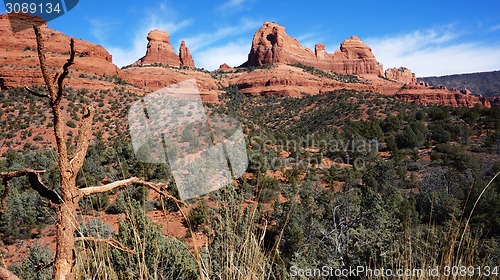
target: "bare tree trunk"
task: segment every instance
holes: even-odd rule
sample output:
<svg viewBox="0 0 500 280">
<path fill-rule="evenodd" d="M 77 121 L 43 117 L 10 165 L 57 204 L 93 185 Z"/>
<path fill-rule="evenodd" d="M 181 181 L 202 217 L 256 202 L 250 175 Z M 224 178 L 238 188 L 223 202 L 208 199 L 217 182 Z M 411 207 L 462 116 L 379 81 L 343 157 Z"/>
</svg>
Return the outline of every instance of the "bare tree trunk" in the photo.
<svg viewBox="0 0 500 280">
<path fill-rule="evenodd" d="M 75 254 L 74 250 L 75 246 L 75 240 L 74 233 L 78 224 L 76 220 L 76 212 L 78 201 L 74 202 L 72 198 L 74 194 L 70 191 L 74 186 L 74 182 L 62 180 L 61 191 L 62 203 L 57 206 L 56 240 L 57 240 L 53 279 L 62 280 L 74 279 L 75 273 L 74 269 L 75 265 Z"/>
<path fill-rule="evenodd" d="M 79 133 L 78 146 L 74 158 L 70 161 L 68 157 L 68 153 L 66 145 L 65 124 L 60 105 L 64 89 L 64 80 L 69 73 L 69 68 L 74 62 L 75 52 L 73 39 L 71 39 L 70 48 L 70 57 L 62 68 L 60 72 L 56 74 L 52 82 L 47 67 L 44 51 L 44 44 L 40 28 L 36 25 L 34 29 L 37 41 L 37 48 L 42 74 L 48 90 L 48 97 L 52 111 L 54 127 L 58 156 L 58 164 L 60 171 L 61 178 L 60 195 L 62 201 L 56 208 L 57 217 L 56 230 L 56 240 L 57 240 L 53 279 L 62 280 L 74 279 L 75 275 L 74 266 L 75 268 L 75 240 L 74 233 L 78 224 L 76 220 L 76 210 L 81 197 L 76 186 L 76 177 L 81 168 L 90 141 L 91 131 L 90 125 L 93 115 L 93 109 L 87 109 L 89 114 L 84 117 Z M 57 80 L 57 89 L 54 85 Z"/>
<path fill-rule="evenodd" d="M 45 198 L 49 199 L 57 214 L 56 231 L 56 253 L 53 265 L 54 270 L 53 279 L 60 280 L 70 280 L 75 278 L 75 238 L 74 234 L 79 224 L 76 218 L 79 201 L 83 196 L 98 193 L 106 192 L 119 187 L 134 185 L 143 185 L 157 192 L 162 196 L 173 199 L 177 204 L 185 204 L 166 192 L 167 184 L 159 183 L 150 183 L 134 177 L 102 186 L 89 187 L 81 189 L 77 187 L 76 182 L 77 176 L 83 165 L 92 135 L 92 122 L 95 111 L 91 106 L 86 107 L 79 127 L 78 138 L 74 154 L 69 156 L 66 144 L 65 123 L 60 105 L 64 90 L 64 80 L 69 73 L 69 68 L 74 62 L 75 55 L 74 40 L 71 38 L 70 49 L 70 57 L 58 73 L 51 79 L 44 52 L 44 44 L 40 27 L 34 26 L 37 44 L 37 49 L 42 75 L 44 79 L 48 93 L 42 93 L 34 91 L 26 87 L 28 91 L 37 96 L 48 99 L 53 117 L 54 128 L 58 157 L 58 165 L 61 177 L 60 193 L 51 190 L 43 184 L 40 175 L 45 170 L 37 170 L 27 169 L 15 171 L 0 172 L 5 191 L 0 197 L 0 216 L 4 212 L 6 207 L 5 200 L 9 191 L 9 180 L 15 177 L 27 176 L 32 188 Z M 104 239 L 88 239 L 94 242 L 103 242 L 129 253 L 136 253 L 126 248 L 117 241 Z M 6 269 L 0 268 L 0 279 L 10 279 L 15 276 Z M 79 240 L 85 241 L 85 238 Z"/>
</svg>

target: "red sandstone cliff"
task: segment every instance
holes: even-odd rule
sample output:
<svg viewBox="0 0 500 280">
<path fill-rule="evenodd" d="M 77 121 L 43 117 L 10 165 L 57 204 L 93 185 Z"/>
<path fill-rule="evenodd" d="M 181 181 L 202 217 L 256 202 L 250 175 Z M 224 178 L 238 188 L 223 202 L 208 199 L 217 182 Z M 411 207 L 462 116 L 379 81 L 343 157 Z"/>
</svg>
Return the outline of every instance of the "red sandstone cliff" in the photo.
<svg viewBox="0 0 500 280">
<path fill-rule="evenodd" d="M 131 65 L 133 67 L 149 65 L 179 66 L 181 65 L 194 68 L 195 66 L 192 56 L 184 41 L 181 42 L 178 56 L 175 52 L 173 47 L 170 42 L 170 36 L 167 32 L 159 30 L 154 30 L 148 33 L 147 38 L 148 41 L 146 55 Z"/>
<path fill-rule="evenodd" d="M 406 84 L 410 85 L 415 84 L 417 83 L 415 74 L 409 69 L 404 67 L 399 67 L 401 68 L 390 68 L 385 71 L 385 77 L 392 80 Z"/>
<path fill-rule="evenodd" d="M 366 45 L 357 37 L 353 36 L 341 43 L 340 49 L 331 54 L 327 53 L 324 44 L 317 44 L 314 53 L 309 49 L 304 47 L 295 39 L 286 34 L 284 27 L 272 22 L 266 22 L 255 34 L 253 38 L 251 49 L 246 65 L 251 66 L 259 66 L 265 64 L 302 64 L 337 73 L 346 74 L 374 74 L 383 75 L 383 70 L 382 65 L 377 62 L 370 48 Z"/>
<path fill-rule="evenodd" d="M 36 38 L 32 28 L 26 28 L 18 32 L 13 32 L 11 28 L 21 25 L 31 25 L 39 24 L 45 40 L 46 57 L 49 67 L 59 67 L 65 63 L 68 58 L 70 37 L 48 27 L 42 19 L 25 14 L 9 15 L 0 15 L 0 57 L 2 58 L 0 68 L 0 87 L 5 88 L 24 86 L 43 85 L 43 81 L 36 50 Z M 112 62 L 112 57 L 107 50 L 101 46 L 81 40 L 75 38 L 75 46 L 76 54 L 75 63 L 72 67 L 68 80 L 69 85 L 73 87 L 85 87 L 92 88 L 102 86 L 106 83 L 97 79 L 80 79 L 79 76 L 92 77 L 100 77 L 107 76 L 122 77 L 122 72 Z"/>
<path fill-rule="evenodd" d="M 248 63 L 253 66 L 269 63 L 277 64 L 267 69 L 259 69 L 252 71 L 243 71 L 233 70 L 227 65 L 221 65 L 220 71 L 227 71 L 217 80 L 208 74 L 192 69 L 157 67 L 137 67 L 142 65 L 161 64 L 174 66 L 185 65 L 194 68 L 194 62 L 185 43 L 181 43 L 178 56 L 170 44 L 170 37 L 167 32 L 153 31 L 148 34 L 148 48 L 145 56 L 136 62 L 135 66 L 120 70 L 112 62 L 111 56 L 103 47 L 81 40 L 75 40 L 77 56 L 68 79 L 68 85 L 75 88 L 106 89 L 116 86 L 112 81 L 106 81 L 110 77 L 119 77 L 136 86 L 126 86 L 129 90 L 141 93 L 161 88 L 189 78 L 196 78 L 205 100 L 216 100 L 219 89 L 230 84 L 237 84 L 246 94 L 299 96 L 303 93 L 316 94 L 342 88 L 379 93 L 394 96 L 399 99 L 424 105 L 473 106 L 477 104 L 490 107 L 489 101 L 483 98 L 471 95 L 470 91 L 457 89 L 433 88 L 423 84 L 416 84 L 414 75 L 408 68 L 387 69 L 384 80 L 380 77 L 382 69 L 369 48 L 354 36 L 342 43 L 340 49 L 332 54 L 327 53 L 323 44 L 317 44 L 314 52 L 301 46 L 299 42 L 286 34 L 284 28 L 274 23 L 265 23 L 263 27 L 255 34 Z M 50 66 L 59 67 L 67 60 L 70 37 L 49 28 L 43 20 L 26 15 L 19 15 L 12 21 L 5 15 L 0 15 L 0 82 L 0 88 L 24 86 L 44 85 L 39 68 L 34 31 L 29 28 L 17 33 L 12 32 L 10 24 L 40 24 L 45 37 L 46 43 L 47 59 Z M 353 74 L 359 77 L 361 83 L 347 83 L 322 76 L 304 72 L 302 68 L 285 65 L 299 63 L 334 72 Z"/>
<path fill-rule="evenodd" d="M 195 65 L 191 54 L 188 48 L 186 47 L 184 39 L 181 43 L 179 50 L 179 56 L 181 64 L 181 65 L 193 68 L 195 68 Z"/>
<path fill-rule="evenodd" d="M 173 66 L 180 66 L 181 62 L 178 55 L 175 52 L 170 42 L 170 35 L 166 32 L 158 30 L 154 30 L 149 32 L 147 36 L 148 41 L 146 55 L 134 63 L 133 66 L 141 66 L 146 65 L 159 64 Z"/>
</svg>

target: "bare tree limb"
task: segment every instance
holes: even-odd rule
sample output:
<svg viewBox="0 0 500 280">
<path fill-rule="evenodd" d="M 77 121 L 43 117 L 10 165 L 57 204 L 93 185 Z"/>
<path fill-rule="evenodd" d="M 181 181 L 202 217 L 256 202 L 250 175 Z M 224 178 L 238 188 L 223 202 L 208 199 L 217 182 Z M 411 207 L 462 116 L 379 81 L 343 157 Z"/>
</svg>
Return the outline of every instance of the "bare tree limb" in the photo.
<svg viewBox="0 0 500 280">
<path fill-rule="evenodd" d="M 40 64 L 40 66 L 45 83 L 49 92 L 50 97 L 52 102 L 56 101 L 55 100 L 56 94 L 54 87 L 54 85 L 52 81 L 50 81 L 50 74 L 47 68 L 46 58 L 44 52 L 44 46 L 43 39 L 40 28 L 39 26 L 35 25 L 33 28 L 35 32 L 37 44 L 37 48 Z"/>
<path fill-rule="evenodd" d="M 30 181 L 31 188 L 38 192 L 42 197 L 49 199 L 52 203 L 57 204 L 61 204 L 61 199 L 57 193 L 47 188 L 43 183 L 39 174 L 47 171 L 43 170 L 23 169 L 23 170 L 0 172 L 0 177 L 3 178 L 3 183 L 5 188 L 4 192 L 1 197 L 1 209 L 0 213 L 4 213 L 6 205 L 5 204 L 5 200 L 8 194 L 10 187 L 8 182 L 13 178 L 18 177 L 27 176 L 29 183 Z"/>
<path fill-rule="evenodd" d="M 40 93 L 33 90 L 26 86 L 24 88 L 30 93 L 36 96 L 44 98 L 50 98 L 50 96 L 48 94 L 44 93 Z"/>
<path fill-rule="evenodd" d="M 57 103 L 61 98 L 63 94 L 64 86 L 63 82 L 69 73 L 69 67 L 74 64 L 75 54 L 74 40 L 75 39 L 71 38 L 70 45 L 70 57 L 67 61 L 63 66 L 62 68 L 62 72 L 60 73 L 56 76 L 57 80 L 58 89 L 57 96 Z"/>
<path fill-rule="evenodd" d="M 96 186 L 79 189 L 83 196 L 87 195 L 106 192 L 121 187 L 132 185 L 141 185 L 149 188 L 161 195 L 165 197 L 173 200 L 177 203 L 187 206 L 187 204 L 171 195 L 166 192 L 167 185 L 163 183 L 154 183 L 145 181 L 140 179 L 136 177 L 133 177 L 128 179 L 117 181 L 101 186 Z"/>
<path fill-rule="evenodd" d="M 89 242 L 104 243 L 112 247 L 121 251 L 135 255 L 137 255 L 137 253 L 133 250 L 129 248 L 128 248 L 117 240 L 113 238 L 105 238 L 85 237 L 78 237 L 74 239 L 77 243 L 78 241 L 83 242 Z"/>
<path fill-rule="evenodd" d="M 84 161 L 90 142 L 92 134 L 92 123 L 95 112 L 94 108 L 90 106 L 84 109 L 86 111 L 83 117 L 83 120 L 80 127 L 78 135 L 78 140 L 75 153 L 73 157 L 70 161 L 71 168 L 75 174 L 80 170 L 83 165 Z"/>
<path fill-rule="evenodd" d="M 0 267 L 0 280 L 19 280 L 19 278 L 14 274 L 8 270 L 2 267 Z"/>
<path fill-rule="evenodd" d="M 58 73 L 58 86 L 57 93 L 54 87 L 54 83 L 50 78 L 50 74 L 48 70 L 44 49 L 44 42 L 40 27 L 35 25 L 33 27 L 35 32 L 37 44 L 37 48 L 41 71 L 46 85 L 49 92 L 51 107 L 53 115 L 54 131 L 58 153 L 59 166 L 61 170 L 62 177 L 68 177 L 74 174 L 72 170 L 68 170 L 69 165 L 68 162 L 68 157 L 66 143 L 66 137 L 64 131 L 64 122 L 59 105 L 62 96 L 63 88 L 63 80 Z M 74 40 L 72 39 L 71 53 L 73 54 L 67 62 L 62 68 L 62 73 L 68 72 L 64 75 L 66 76 L 69 72 L 69 66 L 73 64 L 74 56 Z"/>
</svg>

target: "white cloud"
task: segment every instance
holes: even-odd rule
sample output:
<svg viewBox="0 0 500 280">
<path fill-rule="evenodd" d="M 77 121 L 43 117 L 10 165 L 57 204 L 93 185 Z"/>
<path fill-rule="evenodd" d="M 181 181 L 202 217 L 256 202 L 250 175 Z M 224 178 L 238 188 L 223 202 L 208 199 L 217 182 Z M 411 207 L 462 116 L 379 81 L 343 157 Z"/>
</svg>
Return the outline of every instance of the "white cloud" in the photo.
<svg viewBox="0 0 500 280">
<path fill-rule="evenodd" d="M 302 34 L 296 37 L 296 41 L 297 39 L 301 45 L 312 50 L 314 50 L 315 46 L 319 41 L 317 38 L 317 34 L 313 33 L 304 33 L 306 34 Z"/>
<path fill-rule="evenodd" d="M 500 30 L 500 24 L 498 25 L 496 25 L 489 28 L 489 31 L 494 32 L 498 30 Z"/>
<path fill-rule="evenodd" d="M 194 53 L 207 47 L 216 42 L 228 37 L 233 37 L 240 34 L 245 33 L 251 30 L 256 30 L 263 22 L 249 19 L 242 19 L 238 25 L 225 26 L 218 29 L 212 33 L 204 33 L 200 34 L 190 37 L 184 39 L 187 45 L 193 53 Z M 251 39 L 247 38 L 250 42 Z"/>
<path fill-rule="evenodd" d="M 248 41 L 243 39 L 235 42 L 231 42 L 227 44 L 219 46 L 214 47 L 210 47 L 197 54 L 194 59 L 197 67 L 204 68 L 208 70 L 213 70 L 218 69 L 221 64 L 226 63 L 231 66 L 235 67 L 240 65 L 247 61 L 248 55 L 250 49 L 250 45 Z"/>
<path fill-rule="evenodd" d="M 129 47 L 105 46 L 112 55 L 113 57 L 113 61 L 119 68 L 130 64 L 134 62 L 145 55 L 147 43 L 146 35 L 152 30 L 157 29 L 165 31 L 171 35 L 180 29 L 189 25 L 192 23 L 192 19 L 187 19 L 180 21 L 167 21 L 163 18 L 171 18 L 170 16 L 166 16 L 167 7 L 162 4 L 157 12 L 150 12 L 145 16 L 140 28 L 136 31 L 133 37 L 133 40 Z"/>
<path fill-rule="evenodd" d="M 498 70 L 500 63 L 500 43 L 494 45 L 477 42 L 467 42 L 463 40 L 461 34 L 454 32 L 450 27 L 445 30 L 431 29 L 423 31 L 417 31 L 407 34 L 389 38 L 371 38 L 364 40 L 372 49 L 378 61 L 384 64 L 384 68 L 404 66 L 410 68 L 418 77 L 431 76 L 437 76 L 461 73 L 465 73 Z"/>
<path fill-rule="evenodd" d="M 101 43 L 107 40 L 108 36 L 108 35 L 116 24 L 112 23 L 111 24 L 109 20 L 104 20 L 95 18 L 89 20 L 90 28 L 89 33 L 93 36 Z"/>
<path fill-rule="evenodd" d="M 230 0 L 219 6 L 218 10 L 226 10 L 233 9 L 237 7 L 239 7 L 246 1 L 244 0 Z"/>
</svg>

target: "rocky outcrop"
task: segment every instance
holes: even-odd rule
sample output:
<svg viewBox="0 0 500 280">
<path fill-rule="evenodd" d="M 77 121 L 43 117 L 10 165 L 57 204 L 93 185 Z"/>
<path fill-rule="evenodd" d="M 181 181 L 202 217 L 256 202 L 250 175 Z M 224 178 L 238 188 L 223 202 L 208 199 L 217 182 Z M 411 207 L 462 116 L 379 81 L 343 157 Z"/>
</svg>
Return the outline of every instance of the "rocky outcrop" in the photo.
<svg viewBox="0 0 500 280">
<path fill-rule="evenodd" d="M 31 16 L 27 14 L 0 15 L 0 87 L 5 88 L 28 86 L 43 85 L 44 83 L 41 72 L 38 66 L 39 62 L 36 50 L 36 37 L 33 28 L 21 28 L 23 31 L 13 32 L 22 25 L 39 25 L 44 39 L 47 61 L 49 69 L 59 68 L 68 60 L 70 37 L 48 27 L 46 23 L 40 18 Z M 116 77 L 123 78 L 122 72 L 112 62 L 112 56 L 101 46 L 75 38 L 75 45 L 76 57 L 67 80 L 70 87 L 77 88 L 85 87 L 92 88 L 110 86 L 101 77 Z M 100 76 L 102 81 L 97 80 Z"/>
<path fill-rule="evenodd" d="M 195 65 L 191 54 L 188 48 L 186 47 L 185 42 L 186 41 L 182 40 L 179 50 L 179 56 L 181 65 L 188 67 L 195 68 Z"/>
<path fill-rule="evenodd" d="M 390 68 L 385 71 L 385 77 L 392 80 L 405 84 L 412 85 L 417 83 L 415 74 L 409 69 L 404 67 L 399 67 L 401 68 Z"/>
<path fill-rule="evenodd" d="M 476 105 L 487 107 L 491 107 L 490 101 L 486 98 L 478 96 L 475 96 L 457 91 L 451 91 L 444 88 L 436 88 L 417 85 L 410 86 L 406 85 L 393 96 L 398 99 L 402 100 L 406 102 L 414 103 L 426 106 L 441 106 L 464 107 L 473 107 Z"/>
<path fill-rule="evenodd" d="M 284 27 L 272 22 L 266 22 L 255 34 L 253 38 L 251 50 L 247 61 L 243 66 L 260 66 L 266 64 L 301 64 L 315 67 L 320 69 L 342 74 L 372 74 L 383 75 L 383 66 L 377 62 L 370 48 L 366 45 L 357 37 L 353 36 L 341 43 L 340 49 L 331 54 L 327 53 L 324 44 L 317 44 L 313 53 L 310 49 L 304 47 L 295 39 L 286 34 Z"/>
<path fill-rule="evenodd" d="M 230 71 L 235 69 L 233 68 L 226 63 L 224 63 L 220 65 L 217 71 Z"/>
<path fill-rule="evenodd" d="M 149 32 L 147 36 L 148 41 L 146 55 L 131 65 L 134 66 L 138 66 L 158 64 L 172 66 L 180 66 L 181 62 L 179 56 L 175 52 L 170 42 L 170 35 L 166 32 L 158 30 L 154 30 Z"/>
<path fill-rule="evenodd" d="M 191 54 L 184 41 L 181 42 L 178 56 L 175 52 L 173 47 L 170 42 L 170 36 L 167 32 L 159 30 L 154 30 L 148 33 L 147 38 L 148 41 L 146 55 L 129 66 L 136 67 L 152 65 L 175 66 L 173 67 L 183 66 L 195 68 L 195 64 Z"/>
</svg>

